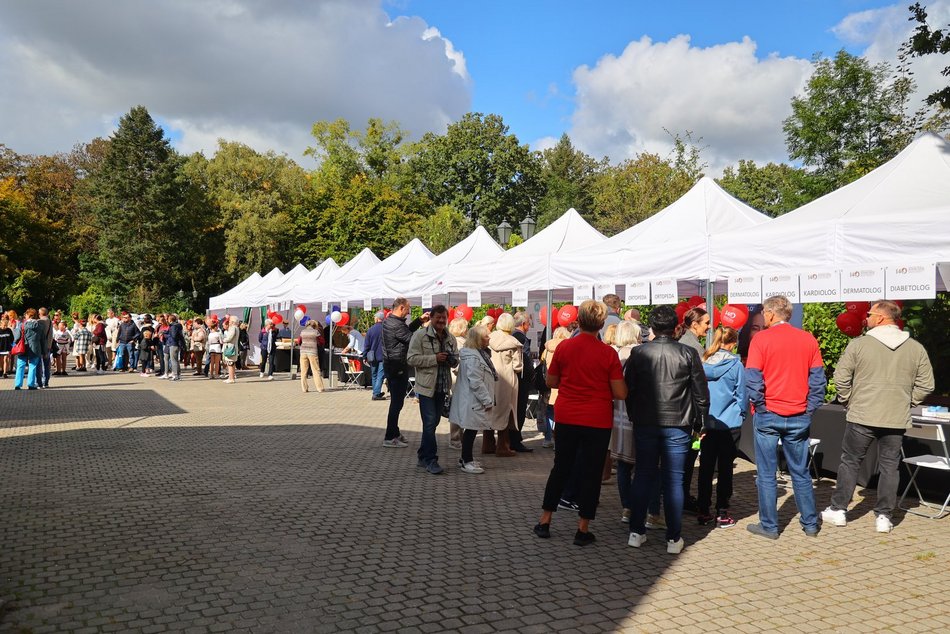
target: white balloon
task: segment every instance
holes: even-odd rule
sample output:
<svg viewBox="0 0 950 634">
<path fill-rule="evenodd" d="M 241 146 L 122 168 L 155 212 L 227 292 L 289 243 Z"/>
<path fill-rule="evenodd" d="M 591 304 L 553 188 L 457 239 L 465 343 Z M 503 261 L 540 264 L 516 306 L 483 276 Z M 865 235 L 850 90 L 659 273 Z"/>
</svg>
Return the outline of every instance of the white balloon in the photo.
<svg viewBox="0 0 950 634">
<path fill-rule="evenodd" d="M 294 312 L 294 316 L 295 320 L 299 321 L 303 318 L 304 314 L 304 312 L 298 309 Z"/>
<path fill-rule="evenodd" d="M 333 311 L 331 314 L 331 320 L 333 323 L 337 323 L 340 321 L 341 317 L 342 316 L 340 311 Z"/>
</svg>

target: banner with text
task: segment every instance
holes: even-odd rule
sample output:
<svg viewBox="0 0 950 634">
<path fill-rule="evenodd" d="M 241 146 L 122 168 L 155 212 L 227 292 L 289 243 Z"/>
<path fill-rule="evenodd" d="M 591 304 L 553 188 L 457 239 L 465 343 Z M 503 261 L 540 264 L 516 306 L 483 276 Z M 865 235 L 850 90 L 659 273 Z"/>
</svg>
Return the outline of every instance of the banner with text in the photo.
<svg viewBox="0 0 950 634">
<path fill-rule="evenodd" d="M 512 299 L 511 304 L 515 307 L 527 307 L 528 303 L 528 288 L 516 288 L 512 290 Z"/>
<path fill-rule="evenodd" d="M 575 285 L 573 288 L 573 305 L 578 306 L 584 301 L 592 299 L 591 285 Z"/>
<path fill-rule="evenodd" d="M 615 294 L 616 290 L 616 285 L 613 283 L 609 283 L 607 284 L 596 284 L 594 287 L 594 300 L 602 301 L 604 296 L 610 294 Z"/>
<path fill-rule="evenodd" d="M 679 300 L 677 282 L 676 278 L 664 278 L 650 281 L 651 293 L 651 303 L 654 305 L 673 304 L 677 304 Z"/>
<path fill-rule="evenodd" d="M 883 268 L 871 266 L 858 267 L 841 270 L 841 301 L 872 301 L 884 296 L 885 281 Z"/>
<path fill-rule="evenodd" d="M 762 297 L 765 298 L 776 295 L 783 295 L 793 304 L 800 303 L 799 275 L 787 273 L 773 273 L 764 275 L 762 279 Z"/>
<path fill-rule="evenodd" d="M 734 275 L 729 277 L 728 282 L 728 302 L 731 304 L 759 304 L 762 300 L 762 275 Z"/>
<path fill-rule="evenodd" d="M 364 299 L 363 302 L 363 306 L 364 310 L 369 311 L 371 311 L 373 307 L 372 304 L 372 299 Z"/>
<path fill-rule="evenodd" d="M 805 272 L 799 275 L 800 292 L 802 303 L 809 303 L 835 302 L 840 301 L 841 291 L 841 278 L 840 271 L 834 270 L 822 270 Z"/>
<path fill-rule="evenodd" d="M 650 305 L 650 285 L 649 281 L 643 280 L 636 280 L 625 282 L 625 305 Z"/>
<path fill-rule="evenodd" d="M 467 305 L 473 308 L 480 307 L 482 303 L 480 290 L 469 290 L 467 293 Z"/>
<path fill-rule="evenodd" d="M 912 299 L 936 299 L 936 263 L 927 264 L 914 264 L 894 265 L 885 267 L 886 290 L 883 297 L 893 300 L 897 299 L 901 300 Z"/>
</svg>

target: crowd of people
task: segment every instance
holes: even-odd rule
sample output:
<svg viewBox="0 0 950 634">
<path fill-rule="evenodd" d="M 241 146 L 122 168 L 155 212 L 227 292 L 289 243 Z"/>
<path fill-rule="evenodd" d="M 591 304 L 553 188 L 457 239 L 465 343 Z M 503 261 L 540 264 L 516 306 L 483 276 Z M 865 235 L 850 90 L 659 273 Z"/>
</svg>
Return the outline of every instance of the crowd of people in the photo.
<svg viewBox="0 0 950 634">
<path fill-rule="evenodd" d="M 475 439 L 482 434 L 480 454 L 508 458 L 531 451 L 522 437 L 531 392 L 538 391 L 535 413 L 544 448 L 555 451 L 534 534 L 549 539 L 553 514 L 559 509 L 578 513 L 574 544 L 584 546 L 596 540 L 590 530 L 605 483 L 615 470 L 623 522 L 629 526 L 628 545 L 639 549 L 647 540 L 647 529 L 664 530 L 668 553 L 681 553 L 683 512 L 694 513 L 698 524 L 729 528 L 737 523 L 730 512 L 734 463 L 744 420 L 752 413 L 759 522 L 746 527 L 752 534 L 769 539 L 779 538 L 776 485 L 779 447 L 785 456 L 804 535 L 817 537 L 823 523 L 844 527 L 860 464 L 873 440 L 878 440 L 880 472 L 875 527 L 884 534 L 893 528 L 902 437 L 911 420 L 910 408 L 921 403 L 935 385 L 927 351 L 898 326 L 901 306 L 885 299 L 873 303 L 867 317 L 868 334 L 850 342 L 834 372 L 839 399 L 848 409 L 837 486 L 829 507 L 818 514 L 808 467 L 810 417 L 825 401 L 826 375 L 817 340 L 809 333 L 790 324 L 792 305 L 784 296 L 768 297 L 743 331 L 710 323 L 710 314 L 699 305 L 679 317 L 671 306 L 654 307 L 646 325 L 635 308 L 620 314 L 620 298 L 609 294 L 603 300 L 582 302 L 574 323 L 556 329 L 532 351 L 530 315 L 521 311 L 485 317 L 473 325 L 438 304 L 410 322 L 410 301 L 399 297 L 388 312 L 379 311 L 365 337 L 355 328 L 321 329 L 313 319 L 298 333 L 301 391 L 325 391 L 320 358 L 327 345 L 368 365 L 373 400 L 389 400 L 383 448 L 404 448 L 410 445 L 398 426 L 407 395 L 415 393 L 423 426 L 416 465 L 431 475 L 443 474 L 435 433 L 443 417 L 450 422 L 450 448 L 460 452 L 456 467 L 464 474 L 484 474 L 486 465 L 475 459 Z M 237 369 L 246 368 L 250 342 L 247 324 L 232 316 L 180 320 L 177 315 L 92 314 L 68 326 L 61 314 L 29 308 L 21 318 L 13 309 L 0 316 L 0 370 L 3 378 L 14 377 L 14 390 L 48 388 L 50 377 L 66 375 L 69 356 L 75 372 L 135 372 L 179 382 L 183 368 L 199 376 L 235 383 Z M 259 378 L 273 379 L 278 341 L 288 335 L 268 318 L 259 333 Z M 695 498 L 690 494 L 697 455 L 699 464 Z"/>
<path fill-rule="evenodd" d="M 858 468 L 872 440 L 879 440 L 881 479 L 874 527 L 880 532 L 891 532 L 901 440 L 911 420 L 910 410 L 933 390 L 933 373 L 925 349 L 897 327 L 901 308 L 892 301 L 877 300 L 868 314 L 868 336 L 853 340 L 834 374 L 848 414 L 839 481 L 830 507 L 818 514 L 808 467 L 810 417 L 825 402 L 826 374 L 818 343 L 812 334 L 791 325 L 792 305 L 785 296 L 768 297 L 743 333 L 721 324 L 713 329 L 708 311 L 694 306 L 680 319 L 671 306 L 655 306 L 646 327 L 635 308 L 620 316 L 620 298 L 610 294 L 601 301 L 586 301 L 579 307 L 576 323 L 555 330 L 549 340 L 540 343 L 537 363 L 531 351 L 529 315 L 520 312 L 485 318 L 471 327 L 466 320 L 448 321 L 447 307 L 437 305 L 410 323 L 408 300 L 397 299 L 389 316 L 378 315 L 366 341 L 374 376 L 374 399 L 380 393 L 375 378 L 384 374 L 391 395 L 383 447 L 400 449 L 410 445 L 397 426 L 409 387 L 409 369 L 414 367 L 422 430 L 416 465 L 431 475 L 443 474 L 434 433 L 443 416 L 450 421 L 450 446 L 460 451 L 457 467 L 464 474 L 483 474 L 486 466 L 474 458 L 475 438 L 482 433 L 481 453 L 507 458 L 530 450 L 521 440 L 529 389 L 539 387 L 538 419 L 544 448 L 554 448 L 554 462 L 545 487 L 535 535 L 550 539 L 552 518 L 558 508 L 578 513 L 573 543 L 582 547 L 595 541 L 589 525 L 595 517 L 603 486 L 615 469 L 623 521 L 629 527 L 628 545 L 639 549 L 647 540 L 647 529 L 664 529 L 667 553 L 683 551 L 682 525 L 684 511 L 693 513 L 698 524 L 729 528 L 737 523 L 730 510 L 734 467 L 744 420 L 752 413 L 759 521 L 746 527 L 751 534 L 770 539 L 779 538 L 776 484 L 779 449 L 786 457 L 803 534 L 817 537 L 822 521 L 844 527 Z M 690 495 L 697 456 L 699 464 L 695 497 Z"/>
</svg>

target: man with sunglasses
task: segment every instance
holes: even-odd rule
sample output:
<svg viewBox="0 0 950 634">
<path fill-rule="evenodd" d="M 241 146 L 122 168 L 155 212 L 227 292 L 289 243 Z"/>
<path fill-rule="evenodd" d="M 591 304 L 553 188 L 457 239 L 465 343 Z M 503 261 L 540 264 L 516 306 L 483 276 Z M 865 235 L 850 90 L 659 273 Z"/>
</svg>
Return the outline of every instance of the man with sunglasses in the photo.
<svg viewBox="0 0 950 634">
<path fill-rule="evenodd" d="M 892 301 L 880 300 L 874 303 L 867 315 L 867 334 L 851 341 L 839 360 L 834 376 L 839 400 L 847 409 L 847 423 L 842 442 L 842 452 L 835 491 L 831 499 L 831 505 L 821 513 L 823 521 L 839 527 L 847 525 L 846 512 L 856 485 L 858 470 L 873 440 L 878 440 L 878 463 L 880 475 L 877 490 L 877 503 L 874 509 L 877 533 L 889 533 L 892 529 L 891 514 L 896 503 L 903 436 L 911 421 L 910 408 L 919 404 L 934 388 L 933 371 L 926 349 L 897 326 L 901 313 L 901 307 Z"/>
</svg>

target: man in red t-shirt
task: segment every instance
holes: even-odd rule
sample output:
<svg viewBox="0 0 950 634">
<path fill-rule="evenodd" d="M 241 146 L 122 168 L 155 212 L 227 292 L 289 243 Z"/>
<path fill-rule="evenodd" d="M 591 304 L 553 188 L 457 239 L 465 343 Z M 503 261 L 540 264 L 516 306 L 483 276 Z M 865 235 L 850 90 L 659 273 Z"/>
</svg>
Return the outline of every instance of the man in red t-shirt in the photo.
<svg viewBox="0 0 950 634">
<path fill-rule="evenodd" d="M 792 305 L 786 297 L 778 295 L 765 299 L 762 311 L 766 329 L 751 340 L 746 367 L 746 384 L 755 412 L 753 425 L 760 523 L 746 527 L 753 534 L 772 539 L 778 539 L 777 495 L 776 491 L 777 451 L 780 440 L 792 480 L 795 500 L 800 514 L 800 523 L 806 536 L 816 536 L 820 530 L 811 479 L 807 468 L 811 415 L 824 401 L 826 378 L 818 344 L 814 336 L 787 323 L 792 314 Z"/>
</svg>

